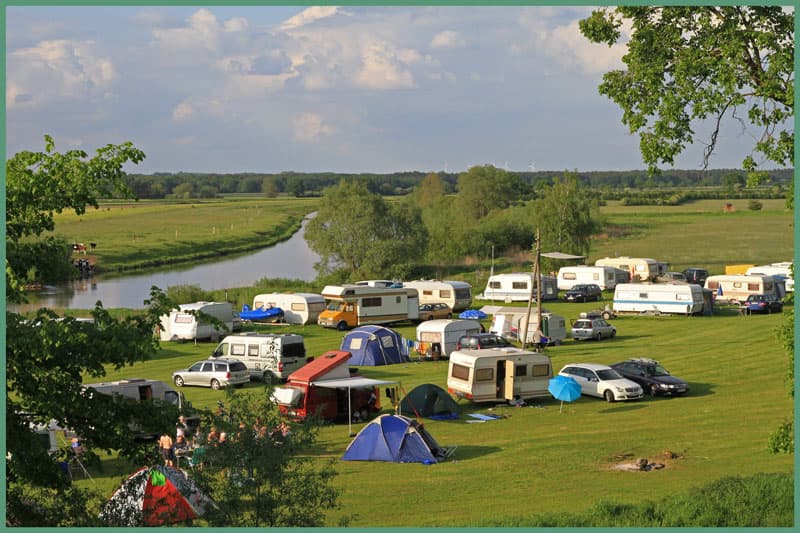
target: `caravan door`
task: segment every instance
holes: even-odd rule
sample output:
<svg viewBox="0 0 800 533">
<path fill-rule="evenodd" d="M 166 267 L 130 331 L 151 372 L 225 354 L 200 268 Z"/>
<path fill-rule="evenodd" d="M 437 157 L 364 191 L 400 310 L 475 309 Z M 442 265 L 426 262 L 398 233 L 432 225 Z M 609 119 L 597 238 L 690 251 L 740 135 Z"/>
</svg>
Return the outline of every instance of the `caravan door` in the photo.
<svg viewBox="0 0 800 533">
<path fill-rule="evenodd" d="M 503 396 L 508 401 L 514 400 L 515 364 L 514 360 L 504 360 L 505 366 L 504 393 Z"/>
</svg>

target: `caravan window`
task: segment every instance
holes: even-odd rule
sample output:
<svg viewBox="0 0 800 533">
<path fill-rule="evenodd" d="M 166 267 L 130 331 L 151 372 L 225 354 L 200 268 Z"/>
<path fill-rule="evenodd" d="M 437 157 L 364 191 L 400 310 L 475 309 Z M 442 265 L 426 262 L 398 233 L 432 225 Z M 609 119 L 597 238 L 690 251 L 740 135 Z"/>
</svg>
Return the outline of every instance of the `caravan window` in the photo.
<svg viewBox="0 0 800 533">
<path fill-rule="evenodd" d="M 194 316 L 190 314 L 186 313 L 179 313 L 175 315 L 175 319 L 174 322 L 177 323 L 190 323 L 194 320 Z"/>
<path fill-rule="evenodd" d="M 165 391 L 164 394 L 164 400 L 171 404 L 176 405 L 178 405 L 179 401 L 178 393 L 174 391 Z"/>
<path fill-rule="evenodd" d="M 247 346 L 247 355 L 251 357 L 258 357 L 259 353 L 259 345 L 257 344 L 251 344 Z"/>
<path fill-rule="evenodd" d="M 423 290 L 422 293 L 425 296 L 433 296 L 433 291 L 431 290 Z"/>
<path fill-rule="evenodd" d="M 470 368 L 466 366 L 456 364 L 452 364 L 451 377 L 461 380 L 468 381 L 469 378 Z"/>
<path fill-rule="evenodd" d="M 304 303 L 292 303 L 290 309 L 293 311 L 301 311 L 299 312 L 305 311 L 305 307 L 306 307 Z"/>
<path fill-rule="evenodd" d="M 532 377 L 544 377 L 550 375 L 550 369 L 549 365 L 545 364 L 533 364 L 532 367 Z"/>
<path fill-rule="evenodd" d="M 512 289 L 520 289 L 524 290 L 528 289 L 528 285 L 527 281 L 514 281 L 516 282 L 512 282 Z"/>
<path fill-rule="evenodd" d="M 489 287 L 493 289 L 500 289 L 501 287 L 501 283 L 497 281 L 490 281 L 489 283 Z"/>
<path fill-rule="evenodd" d="M 245 355 L 246 345 L 243 343 L 231 343 L 230 355 L 241 356 Z"/>
<path fill-rule="evenodd" d="M 737 282 L 733 282 L 733 287 L 736 288 L 741 288 L 742 286 L 742 282 L 736 281 Z"/>
<path fill-rule="evenodd" d="M 757 283 L 748 283 L 748 291 L 758 291 L 759 288 L 759 284 Z M 765 290 L 769 290 L 772 288 L 768 288 L 765 283 Z"/>
<path fill-rule="evenodd" d="M 456 299 L 462 300 L 469 299 L 471 298 L 471 294 L 470 289 L 466 288 L 462 288 L 464 289 L 456 289 L 455 293 L 456 297 Z"/>
<path fill-rule="evenodd" d="M 562 274 L 562 279 L 567 280 L 575 280 L 578 278 L 577 277 L 576 273 L 570 272 L 566 272 Z"/>
<path fill-rule="evenodd" d="M 593 273 L 593 280 L 600 280 L 600 274 L 598 273 Z"/>
<path fill-rule="evenodd" d="M 476 369 L 475 374 L 475 381 L 494 381 L 494 368 L 485 368 L 483 369 Z"/>
<path fill-rule="evenodd" d="M 450 298 L 451 296 L 451 291 L 449 290 L 440 290 L 439 293 L 440 298 Z"/>
<path fill-rule="evenodd" d="M 520 377 L 526 376 L 528 375 L 527 370 L 527 365 L 522 364 L 524 365 L 515 365 L 515 376 Z"/>
<path fill-rule="evenodd" d="M 639 264 L 635 266 L 635 271 L 639 272 L 643 272 L 647 270 L 646 266 L 644 265 Z"/>
<path fill-rule="evenodd" d="M 648 297 L 648 293 L 639 293 L 639 298 L 643 299 L 647 299 Z"/>
<path fill-rule="evenodd" d="M 361 304 L 362 307 L 380 307 L 382 302 L 381 301 L 381 297 L 374 297 L 370 298 L 363 298 Z"/>
<path fill-rule="evenodd" d="M 708 288 L 711 289 L 717 289 L 719 286 L 719 282 L 715 281 L 708 281 Z"/>
</svg>

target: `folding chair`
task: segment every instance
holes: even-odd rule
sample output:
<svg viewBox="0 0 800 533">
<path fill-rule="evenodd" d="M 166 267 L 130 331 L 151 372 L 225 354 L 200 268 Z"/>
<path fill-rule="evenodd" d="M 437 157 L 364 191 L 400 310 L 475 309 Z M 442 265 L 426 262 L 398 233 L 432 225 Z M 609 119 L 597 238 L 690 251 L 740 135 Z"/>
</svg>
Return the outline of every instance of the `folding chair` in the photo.
<svg viewBox="0 0 800 533">
<path fill-rule="evenodd" d="M 72 474 L 73 470 L 78 470 L 82 471 L 85 477 L 93 481 L 91 476 L 81 460 L 85 450 L 83 446 L 77 440 L 73 440 L 72 444 L 69 449 L 70 457 L 68 462 L 70 477 L 74 479 Z"/>
</svg>

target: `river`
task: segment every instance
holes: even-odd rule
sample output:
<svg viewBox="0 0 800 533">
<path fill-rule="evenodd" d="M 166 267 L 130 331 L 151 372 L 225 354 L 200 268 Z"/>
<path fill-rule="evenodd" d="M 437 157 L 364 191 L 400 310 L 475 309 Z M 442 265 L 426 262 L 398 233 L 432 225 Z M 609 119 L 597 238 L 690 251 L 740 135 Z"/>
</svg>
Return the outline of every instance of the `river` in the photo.
<svg viewBox="0 0 800 533">
<path fill-rule="evenodd" d="M 151 286 L 156 286 L 164 290 L 171 286 L 184 285 L 196 285 L 205 291 L 250 286 L 262 278 L 284 278 L 311 281 L 317 277 L 313 265 L 320 257 L 309 248 L 303 236 L 307 218 L 299 230 L 288 240 L 248 255 L 183 268 L 176 266 L 171 271 L 140 274 L 104 279 L 102 274 L 91 278 L 71 281 L 68 285 L 51 287 L 28 295 L 30 303 L 18 306 L 8 306 L 11 311 L 25 312 L 43 307 L 53 308 L 92 309 L 98 300 L 102 302 L 104 308 L 128 308 L 139 309 L 144 307 L 144 300 L 149 298 Z"/>
</svg>

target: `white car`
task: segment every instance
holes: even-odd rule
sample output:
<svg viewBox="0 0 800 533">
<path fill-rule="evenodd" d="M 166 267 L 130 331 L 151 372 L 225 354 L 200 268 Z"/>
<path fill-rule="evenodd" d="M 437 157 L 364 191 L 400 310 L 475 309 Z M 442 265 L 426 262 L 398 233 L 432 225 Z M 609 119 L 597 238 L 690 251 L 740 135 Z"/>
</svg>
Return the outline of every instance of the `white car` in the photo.
<svg viewBox="0 0 800 533">
<path fill-rule="evenodd" d="M 573 363 L 565 366 L 560 370 L 559 375 L 570 377 L 580 384 L 582 394 L 604 398 L 609 402 L 624 400 L 639 399 L 643 397 L 643 388 L 638 384 L 623 377 L 614 369 L 606 365 L 587 363 Z"/>
</svg>

